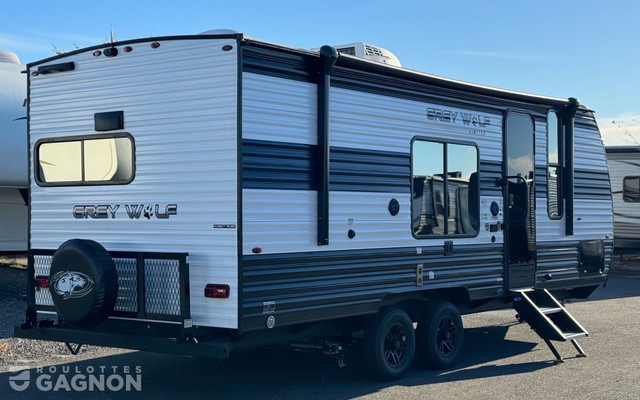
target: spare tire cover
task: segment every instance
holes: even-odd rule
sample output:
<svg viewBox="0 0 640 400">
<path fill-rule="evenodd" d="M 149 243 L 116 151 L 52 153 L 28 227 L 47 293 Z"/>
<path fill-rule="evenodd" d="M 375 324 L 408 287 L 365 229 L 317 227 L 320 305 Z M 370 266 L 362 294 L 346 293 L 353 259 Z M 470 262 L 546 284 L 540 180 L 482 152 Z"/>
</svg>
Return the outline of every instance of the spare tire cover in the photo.
<svg viewBox="0 0 640 400">
<path fill-rule="evenodd" d="M 53 302 L 58 313 L 66 324 L 73 326 L 82 327 L 93 325 L 103 321 L 112 313 L 117 299 L 118 287 L 117 272 L 113 261 L 106 249 L 96 242 L 90 240 L 72 239 L 62 244 L 53 256 L 50 272 L 49 287 Z"/>
</svg>

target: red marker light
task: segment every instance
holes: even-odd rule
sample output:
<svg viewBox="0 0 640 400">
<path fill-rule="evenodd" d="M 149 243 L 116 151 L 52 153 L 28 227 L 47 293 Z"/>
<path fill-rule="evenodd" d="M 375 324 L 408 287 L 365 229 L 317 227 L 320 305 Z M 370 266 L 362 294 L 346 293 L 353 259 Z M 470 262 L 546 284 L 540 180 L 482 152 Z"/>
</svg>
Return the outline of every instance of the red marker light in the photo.
<svg viewBox="0 0 640 400">
<path fill-rule="evenodd" d="M 37 276 L 35 277 L 36 287 L 39 288 L 48 288 L 49 286 L 49 277 L 47 276 Z"/>
<path fill-rule="evenodd" d="M 130 46 L 125 46 L 123 49 L 123 51 L 127 53 L 132 51 L 132 47 Z"/>
<path fill-rule="evenodd" d="M 150 47 L 154 49 L 158 48 L 159 46 L 160 48 L 160 43 L 158 42 L 154 42 L 150 44 Z"/>
<path fill-rule="evenodd" d="M 97 50 L 93 52 L 93 56 L 95 56 L 96 57 L 101 55 L 103 53 L 99 50 Z"/>
<path fill-rule="evenodd" d="M 207 284 L 204 290 L 204 296 L 208 298 L 228 298 L 230 293 L 230 289 L 229 285 L 213 284 Z"/>
<path fill-rule="evenodd" d="M 258 247 L 256 247 L 252 249 L 252 253 L 256 254 L 260 254 L 262 251 L 262 249 Z"/>
<path fill-rule="evenodd" d="M 229 51 L 233 49 L 233 46 L 231 45 L 224 45 L 223 47 L 222 45 L 222 50 L 226 52 L 227 51 Z"/>
</svg>

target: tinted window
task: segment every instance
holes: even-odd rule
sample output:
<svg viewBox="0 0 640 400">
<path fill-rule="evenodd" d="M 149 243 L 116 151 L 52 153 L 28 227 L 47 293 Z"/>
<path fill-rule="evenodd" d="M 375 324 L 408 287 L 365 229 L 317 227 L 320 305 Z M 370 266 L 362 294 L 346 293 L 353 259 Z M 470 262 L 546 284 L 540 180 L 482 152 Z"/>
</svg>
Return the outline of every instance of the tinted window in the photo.
<svg viewBox="0 0 640 400">
<path fill-rule="evenodd" d="M 475 234 L 478 230 L 478 198 L 477 149 L 473 146 L 453 144 L 447 144 L 447 192 L 449 196 L 449 214 L 448 233 L 453 234 Z"/>
<path fill-rule="evenodd" d="M 37 147 L 37 166 L 36 177 L 39 184 L 63 184 L 68 185 L 88 183 L 98 184 L 119 183 L 128 183 L 133 179 L 134 167 L 134 155 L 132 139 L 128 136 L 90 139 L 69 140 L 40 143 Z"/>
<path fill-rule="evenodd" d="M 414 235 L 418 236 L 451 234 L 468 235 L 475 235 L 478 231 L 478 175 L 477 171 L 478 159 L 477 150 L 474 146 L 421 140 L 417 140 L 412 143 L 412 228 Z"/>
<path fill-rule="evenodd" d="M 515 113 L 509 113 L 507 119 L 507 123 L 506 131 L 509 136 L 507 143 L 508 148 L 507 173 L 510 177 L 520 175 L 526 179 L 533 179 L 534 164 L 533 155 L 534 155 L 533 144 L 533 124 L 530 115 Z"/>
<path fill-rule="evenodd" d="M 416 235 L 436 235 L 445 233 L 445 203 L 444 180 L 444 145 L 440 143 L 423 141 L 414 141 L 412 152 L 413 195 L 412 204 L 412 222 L 413 230 Z"/>
</svg>

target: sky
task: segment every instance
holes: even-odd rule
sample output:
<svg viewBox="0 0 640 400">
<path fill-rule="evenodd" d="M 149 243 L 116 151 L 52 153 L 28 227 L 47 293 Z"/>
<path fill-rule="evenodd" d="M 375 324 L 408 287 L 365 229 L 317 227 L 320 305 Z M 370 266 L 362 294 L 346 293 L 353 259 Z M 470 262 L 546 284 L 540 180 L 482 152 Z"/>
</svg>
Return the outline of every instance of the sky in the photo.
<svg viewBox="0 0 640 400">
<path fill-rule="evenodd" d="M 0 49 L 15 51 L 23 64 L 54 56 L 54 49 L 67 51 L 104 43 L 112 29 L 118 40 L 177 35 L 188 35 L 219 28 L 235 29 L 258 39 L 306 49 L 357 42 L 365 42 L 393 51 L 405 68 L 464 81 L 501 88 L 562 98 L 575 97 L 595 111 L 606 145 L 640 145 L 640 2 L 636 0 L 608 1 L 595 0 L 479 1 L 431 1 L 326 0 L 310 2 L 269 0 L 217 1 L 134 1 L 111 0 L 102 2 L 34 0 L 28 3 L 4 0 L 0 10 Z"/>
</svg>

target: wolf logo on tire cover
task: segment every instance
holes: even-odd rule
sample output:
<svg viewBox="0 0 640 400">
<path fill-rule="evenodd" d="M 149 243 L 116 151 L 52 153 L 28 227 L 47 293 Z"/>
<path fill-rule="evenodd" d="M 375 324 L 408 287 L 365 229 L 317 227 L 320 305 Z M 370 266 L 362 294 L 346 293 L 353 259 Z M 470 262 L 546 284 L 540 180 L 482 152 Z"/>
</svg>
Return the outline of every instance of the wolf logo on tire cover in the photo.
<svg viewBox="0 0 640 400">
<path fill-rule="evenodd" d="M 51 285 L 57 294 L 61 295 L 64 301 L 71 298 L 79 298 L 88 294 L 92 289 L 94 282 L 89 276 L 83 273 L 70 271 L 61 271 L 56 273 L 51 280 Z"/>
</svg>

